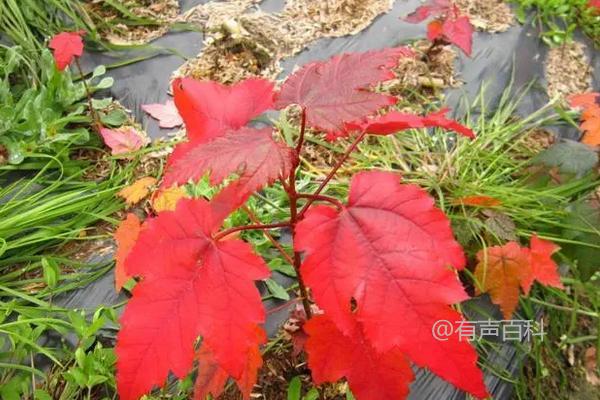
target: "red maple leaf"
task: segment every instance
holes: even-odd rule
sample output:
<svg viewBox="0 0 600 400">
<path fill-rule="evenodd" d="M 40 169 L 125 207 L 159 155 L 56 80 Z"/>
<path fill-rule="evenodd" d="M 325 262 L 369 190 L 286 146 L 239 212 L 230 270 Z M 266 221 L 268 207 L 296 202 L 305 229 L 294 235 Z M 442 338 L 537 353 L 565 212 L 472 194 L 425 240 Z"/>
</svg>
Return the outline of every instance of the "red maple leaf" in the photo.
<svg viewBox="0 0 600 400">
<path fill-rule="evenodd" d="M 540 238 L 534 234 L 531 238 L 529 256 L 529 262 L 531 270 L 529 274 L 525 275 L 521 282 L 524 293 L 528 294 L 534 280 L 545 286 L 550 286 L 558 288 L 563 288 L 558 271 L 558 266 L 551 256 L 561 248 L 549 241 Z"/>
<path fill-rule="evenodd" d="M 434 199 L 416 185 L 401 184 L 399 175 L 387 172 L 364 172 L 355 175 L 351 183 L 348 205 L 340 211 L 327 206 L 317 206 L 309 210 L 296 228 L 295 250 L 304 252 L 305 258 L 300 270 L 305 282 L 311 288 L 315 301 L 343 334 L 352 336 L 355 318 L 362 326 L 364 335 L 376 351 L 384 353 L 396 347 L 419 365 L 427 367 L 444 379 L 477 396 L 486 397 L 481 371 L 476 367 L 477 354 L 469 344 L 453 339 L 445 342 L 436 340 L 431 333 L 435 322 L 442 319 L 457 321 L 462 317 L 449 306 L 468 298 L 452 267 L 462 269 L 466 263 L 461 246 L 454 239 L 448 218 L 434 206 Z"/>
<path fill-rule="evenodd" d="M 393 78 L 394 74 L 390 69 L 397 65 L 398 58 L 413 55 L 412 51 L 404 47 L 400 47 L 359 53 L 349 53 L 336 56 L 326 61 L 309 63 L 293 74 L 286 80 L 276 97 L 275 108 L 281 109 L 293 104 L 301 106 L 305 110 L 307 125 L 327 133 L 330 139 L 346 134 L 345 123 L 362 120 L 383 107 L 395 104 L 397 99 L 393 96 L 376 93 L 370 90 L 374 84 Z"/>
<path fill-rule="evenodd" d="M 209 81 L 199 81 L 189 78 L 179 78 L 174 80 L 173 85 L 174 100 L 178 110 L 185 123 L 188 139 L 197 143 L 206 142 L 222 135 L 227 131 L 241 128 L 251 120 L 273 106 L 273 83 L 264 79 L 250 78 L 230 86 L 223 85 L 217 82 Z"/>
<path fill-rule="evenodd" d="M 85 31 L 77 31 L 75 32 L 62 32 L 52 37 L 49 43 L 49 47 L 53 50 L 54 57 L 58 70 L 63 71 L 72 61 L 75 56 L 80 57 L 83 52 L 83 43 L 82 36 L 85 35 Z"/>
<path fill-rule="evenodd" d="M 394 134 L 402 130 L 423 128 L 430 127 L 440 127 L 445 129 L 452 130 L 464 136 L 471 138 L 475 137 L 474 132 L 469 128 L 445 116 L 449 110 L 445 108 L 437 112 L 431 113 L 423 117 L 412 114 L 404 113 L 393 111 L 381 116 L 370 119 L 360 124 L 354 123 L 347 124 L 348 129 L 365 131 L 370 134 L 383 135 Z"/>
<path fill-rule="evenodd" d="M 164 211 L 154 218 L 147 219 L 134 246 L 125 261 L 127 274 L 143 278 L 133 289 L 133 297 L 128 303 L 121 319 L 121 329 L 117 338 L 117 382 L 120 398 L 126 400 L 137 399 L 156 385 L 163 385 L 170 371 L 181 378 L 190 372 L 194 358 L 194 344 L 199 335 L 203 337 L 202 345 L 207 347 L 220 367 L 230 376 L 241 382 L 248 380 L 249 372 L 260 365 L 256 357 L 250 359 L 249 354 L 258 354 L 258 345 L 264 341 L 264 335 L 256 334 L 265 318 L 260 295 L 253 281 L 269 277 L 269 270 L 263 260 L 255 254 L 247 243 L 236 239 L 216 241 L 211 237 L 223 221 L 215 216 L 210 204 L 202 199 L 181 199 L 174 211 Z"/>
<path fill-rule="evenodd" d="M 308 364 L 315 383 L 334 382 L 345 376 L 354 395 L 361 400 L 404 399 L 409 391 L 409 383 L 414 379 L 414 375 L 406 355 L 398 349 L 394 349 L 382 354 L 376 352 L 365 337 L 359 324 L 355 322 L 348 335 L 344 335 L 326 315 L 318 315 L 310 319 L 304 327 L 308 337 L 305 347 L 308 355 Z"/>
<path fill-rule="evenodd" d="M 428 40 L 433 41 L 439 39 L 443 39 L 449 43 L 453 44 L 460 48 L 466 54 L 471 56 L 472 48 L 472 42 L 473 28 L 467 16 L 461 15 L 457 7 L 450 0 L 431 0 L 430 3 L 419 7 L 415 12 L 404 19 L 411 23 L 420 23 L 431 16 L 438 17 L 428 24 L 427 31 Z"/>
<path fill-rule="evenodd" d="M 142 110 L 149 114 L 150 116 L 159 121 L 159 127 L 164 128 L 172 128 L 177 127 L 183 124 L 183 120 L 179 114 L 173 100 L 169 100 L 164 104 L 155 103 L 151 104 L 145 104 L 141 106 Z"/>
<path fill-rule="evenodd" d="M 442 28 L 443 36 L 448 42 L 455 45 L 461 49 L 465 54 L 470 56 L 472 51 L 472 42 L 473 28 L 467 16 L 453 16 L 444 20 Z"/>
<path fill-rule="evenodd" d="M 222 197 L 234 202 L 230 207 L 235 208 L 244 202 L 251 193 L 274 181 L 280 177 L 287 178 L 291 172 L 295 154 L 294 150 L 284 144 L 273 139 L 271 128 L 255 129 L 245 127 L 235 131 L 229 131 L 225 134 L 207 143 L 188 142 L 178 146 L 170 157 L 165 175 L 163 179 L 163 187 L 169 187 L 174 184 L 184 184 L 190 180 L 199 180 L 205 173 L 210 171 L 210 184 L 216 185 L 232 174 L 237 173 L 239 177 Z"/>
<path fill-rule="evenodd" d="M 488 292 L 493 302 L 499 305 L 505 318 L 509 319 L 518 305 L 519 297 L 519 286 L 523 289 L 524 294 L 528 294 L 535 279 L 543 285 L 562 288 L 557 264 L 552 259 L 552 255 L 560 248 L 551 242 L 541 239 L 537 235 L 533 235 L 531 239 L 530 248 L 522 247 L 517 243 L 512 241 L 500 246 L 494 246 L 480 251 L 477 255 L 478 263 L 475 270 L 475 277 L 479 285 L 477 289 L 477 293 Z"/>
</svg>

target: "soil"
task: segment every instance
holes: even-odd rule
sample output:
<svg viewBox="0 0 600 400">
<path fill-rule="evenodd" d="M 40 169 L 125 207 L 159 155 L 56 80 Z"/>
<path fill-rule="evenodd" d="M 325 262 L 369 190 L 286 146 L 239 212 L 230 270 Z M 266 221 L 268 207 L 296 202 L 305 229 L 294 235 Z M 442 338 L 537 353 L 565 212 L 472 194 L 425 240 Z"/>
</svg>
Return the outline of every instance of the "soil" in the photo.
<svg viewBox="0 0 600 400">
<path fill-rule="evenodd" d="M 545 77 L 547 81 L 547 90 L 548 94 L 551 99 L 560 98 L 564 98 L 572 94 L 577 94 L 586 92 L 591 89 L 592 77 L 592 73 L 590 64 L 585 52 L 586 46 L 579 42 L 575 41 L 550 49 L 545 64 Z"/>
<path fill-rule="evenodd" d="M 281 73 L 280 61 L 299 52 L 316 39 L 326 37 L 335 37 L 358 33 L 369 25 L 375 17 L 389 10 L 393 2 L 389 0 L 329 0 L 325 3 L 306 0 L 289 0 L 281 13 L 266 13 L 251 9 L 257 1 L 249 0 L 238 0 L 233 2 L 219 3 L 208 3 L 194 8 L 183 16 L 182 21 L 199 24 L 207 34 L 206 45 L 199 55 L 182 66 L 174 75 L 217 80 L 223 83 L 233 83 L 250 76 L 259 76 L 274 79 Z"/>
<path fill-rule="evenodd" d="M 499 0 L 455 0 L 455 3 L 462 13 L 468 16 L 473 26 L 480 30 L 492 33 L 497 32 L 503 32 L 509 29 L 515 22 L 514 14 L 507 2 Z"/>
</svg>

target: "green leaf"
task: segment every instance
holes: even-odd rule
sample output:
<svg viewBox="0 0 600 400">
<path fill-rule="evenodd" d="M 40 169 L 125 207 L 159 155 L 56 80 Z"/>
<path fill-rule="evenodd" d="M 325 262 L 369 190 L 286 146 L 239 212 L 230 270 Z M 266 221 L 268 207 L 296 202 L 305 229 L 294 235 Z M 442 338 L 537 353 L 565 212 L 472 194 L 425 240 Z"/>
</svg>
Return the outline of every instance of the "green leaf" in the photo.
<svg viewBox="0 0 600 400">
<path fill-rule="evenodd" d="M 319 392 L 316 388 L 312 388 L 304 397 L 303 400 L 315 400 L 319 399 Z"/>
<path fill-rule="evenodd" d="M 266 279 L 265 282 L 269 291 L 275 298 L 283 300 L 288 300 L 291 298 L 290 297 L 286 290 L 279 284 L 275 281 L 271 279 Z"/>
<path fill-rule="evenodd" d="M 274 259 L 267 263 L 269 267 L 272 271 L 276 271 L 288 276 L 292 277 L 296 277 L 296 273 L 293 267 L 286 262 L 278 258 Z"/>
<path fill-rule="evenodd" d="M 101 89 L 107 89 L 111 87 L 114 83 L 114 79 L 111 77 L 105 77 L 96 85 L 96 89 L 100 90 Z"/>
<path fill-rule="evenodd" d="M 572 260 L 576 262 L 577 270 L 582 280 L 587 281 L 600 269 L 600 208 L 593 206 L 589 203 L 581 201 L 572 204 L 568 207 L 569 213 L 564 224 L 568 227 L 563 232 L 562 237 L 577 243 L 566 243 L 561 245 L 563 253 Z"/>
<path fill-rule="evenodd" d="M 92 78 L 98 77 L 104 75 L 106 72 L 106 67 L 103 65 L 98 65 L 93 71 Z"/>
<path fill-rule="evenodd" d="M 54 260 L 43 257 L 41 263 L 42 264 L 44 280 L 49 288 L 53 288 L 57 285 L 59 278 L 60 272 L 58 264 Z"/>
<path fill-rule="evenodd" d="M 103 124 L 113 127 L 117 127 L 122 125 L 126 122 L 128 118 L 126 113 L 123 110 L 117 109 L 113 110 L 106 114 L 105 113 L 101 113 L 100 119 Z"/>
<path fill-rule="evenodd" d="M 585 144 L 569 140 L 565 140 L 554 145 L 542 152 L 533 159 L 533 163 L 543 164 L 549 167 L 558 167 L 560 172 L 566 174 L 572 174 L 580 177 L 591 171 L 599 161 L 598 154 Z"/>
<path fill-rule="evenodd" d="M 299 376 L 295 376 L 290 382 L 288 388 L 287 396 L 287 400 L 300 400 L 301 398 L 301 391 L 302 383 Z"/>
<path fill-rule="evenodd" d="M 97 110 L 105 109 L 106 108 L 111 104 L 112 104 L 113 99 L 109 97 L 101 99 L 92 99 L 92 107 Z"/>
</svg>

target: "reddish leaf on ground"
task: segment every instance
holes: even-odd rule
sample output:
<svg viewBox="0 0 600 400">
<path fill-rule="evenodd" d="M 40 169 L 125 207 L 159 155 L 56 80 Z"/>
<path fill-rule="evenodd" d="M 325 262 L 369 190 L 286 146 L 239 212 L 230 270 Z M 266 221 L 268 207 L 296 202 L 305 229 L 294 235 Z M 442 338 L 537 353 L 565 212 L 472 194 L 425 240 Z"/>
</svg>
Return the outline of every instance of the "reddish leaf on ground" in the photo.
<svg viewBox="0 0 600 400">
<path fill-rule="evenodd" d="M 480 195 L 475 195 L 471 196 L 466 196 L 456 199 L 451 203 L 454 205 L 462 205 L 480 207 L 484 207 L 488 208 L 500 206 L 502 203 L 500 200 L 490 196 Z"/>
<path fill-rule="evenodd" d="M 484 250 L 480 250 L 477 254 L 478 263 L 475 270 L 475 277 L 480 286 L 477 290 L 478 293 L 484 292 L 488 292 L 493 302 L 499 305 L 505 318 L 509 319 L 512 315 L 518 304 L 520 291 L 519 287 L 521 283 L 529 273 L 529 250 L 521 247 L 517 242 L 509 242 L 502 246 L 498 246 L 490 247 Z"/>
<path fill-rule="evenodd" d="M 309 320 L 305 325 L 305 329 L 309 337 L 306 343 L 306 349 L 308 356 L 308 364 L 315 383 L 334 382 L 345 377 L 355 397 L 360 400 L 404 399 L 408 395 L 410 382 L 415 378 L 410 364 L 405 354 L 397 349 L 392 349 L 382 354 L 376 352 L 365 337 L 359 324 L 355 322 L 348 335 L 344 335 L 326 315 L 318 315 Z"/>
<path fill-rule="evenodd" d="M 170 211 L 174 211 L 176 207 L 178 201 L 183 198 L 187 197 L 187 193 L 184 186 L 173 186 L 166 189 L 161 189 L 153 193 L 151 204 L 155 212 Z"/>
<path fill-rule="evenodd" d="M 144 177 L 137 180 L 133 183 L 126 187 L 120 190 L 117 195 L 125 200 L 127 204 L 131 206 L 136 204 L 146 197 L 150 193 L 151 187 L 155 185 L 157 181 L 155 177 Z"/>
<path fill-rule="evenodd" d="M 78 57 L 82 55 L 84 46 L 83 43 L 82 36 L 85 35 L 85 31 L 78 31 L 74 32 L 62 32 L 52 37 L 49 43 L 49 47 L 53 50 L 54 59 L 58 70 L 62 71 L 72 62 L 74 57 Z"/>
<path fill-rule="evenodd" d="M 499 305 L 506 320 L 510 318 L 517 307 L 520 293 L 519 288 L 520 286 L 527 295 L 535 279 L 544 285 L 562 288 L 557 264 L 551 258 L 553 253 L 560 248 L 551 242 L 541 239 L 537 235 L 533 235 L 531 239 L 530 248 L 522 247 L 517 242 L 509 242 L 501 246 L 494 246 L 481 251 L 477 254 L 478 264 L 475 270 L 475 277 L 480 286 L 476 289 L 478 293 L 488 292 L 494 303 Z"/>
<path fill-rule="evenodd" d="M 141 221 L 134 213 L 128 213 L 125 220 L 121 221 L 113 236 L 116 243 L 117 249 L 115 255 L 115 260 L 116 262 L 114 276 L 115 274 L 115 288 L 117 292 L 121 290 L 122 287 L 130 277 L 125 270 L 124 262 L 130 251 L 134 245 L 141 229 Z"/>
<path fill-rule="evenodd" d="M 472 42 L 473 28 L 467 16 L 459 16 L 455 17 L 449 17 L 444 20 L 442 28 L 444 38 L 450 43 L 455 45 L 461 49 L 466 55 L 470 56 L 472 51 Z"/>
<path fill-rule="evenodd" d="M 558 266 L 551 256 L 561 248 L 549 241 L 540 238 L 535 234 L 531 237 L 529 259 L 531 273 L 525 276 L 521 283 L 524 293 L 528 294 L 531 286 L 534 280 L 545 286 L 550 286 L 558 288 L 563 288 L 558 271 Z"/>
<path fill-rule="evenodd" d="M 427 27 L 427 37 L 429 41 L 433 42 L 434 40 L 442 38 L 444 33 L 443 30 L 443 21 L 437 19 L 430 22 Z"/>
<path fill-rule="evenodd" d="M 588 7 L 597 9 L 596 10 L 596 13 L 600 13 L 600 0 L 589 0 L 588 5 Z"/>
<path fill-rule="evenodd" d="M 224 135 L 209 142 L 193 146 L 188 143 L 178 146 L 169 159 L 162 185 L 167 187 L 175 184 L 184 184 L 190 180 L 195 181 L 201 179 L 206 173 L 210 171 L 210 184 L 216 185 L 235 172 L 239 177 L 228 192 L 233 198 L 232 207 L 235 208 L 243 203 L 251 193 L 274 181 L 280 177 L 287 178 L 291 172 L 295 154 L 294 150 L 282 143 L 273 139 L 272 128 L 255 129 L 246 127 L 235 131 L 229 131 Z"/>
<path fill-rule="evenodd" d="M 149 114 L 153 118 L 159 121 L 159 127 L 164 128 L 174 128 L 183 125 L 183 120 L 179 114 L 175 105 L 174 101 L 168 99 L 165 104 L 154 103 L 152 104 L 146 104 L 141 106 L 142 110 Z"/>
<path fill-rule="evenodd" d="M 345 124 L 354 121 L 360 121 L 385 106 L 395 104 L 396 97 L 373 92 L 369 90 L 377 83 L 395 77 L 391 69 L 396 66 L 399 58 L 413 55 L 412 51 L 404 47 L 399 47 L 360 53 L 349 53 L 336 56 L 326 61 L 313 62 L 305 65 L 286 80 L 276 98 L 275 107 L 281 109 L 294 104 L 301 106 L 305 111 L 308 126 L 326 132 L 330 139 L 346 135 Z"/>
<path fill-rule="evenodd" d="M 146 144 L 146 141 L 138 131 L 130 127 L 126 127 L 122 128 L 114 129 L 101 128 L 100 133 L 104 142 L 111 150 L 111 154 L 115 155 L 122 154 L 138 150 Z"/>
<path fill-rule="evenodd" d="M 210 204 L 202 199 L 184 199 L 179 201 L 175 210 L 162 212 L 157 217 L 146 220 L 137 240 L 125 262 L 127 274 L 143 278 L 135 287 L 121 319 L 121 329 L 117 338 L 117 384 L 120 398 L 124 400 L 136 400 L 155 386 L 163 385 L 170 370 L 179 378 L 191 372 L 194 356 L 194 344 L 199 335 L 203 337 L 202 345 L 210 350 L 219 366 L 230 376 L 247 386 L 252 377 L 251 370 L 260 364 L 258 347 L 264 340 L 264 335 L 257 333 L 265 318 L 260 296 L 254 282 L 269 277 L 269 269 L 261 258 L 255 255 L 250 245 L 238 239 L 215 241 L 212 237 L 223 221 L 215 216 Z"/>
<path fill-rule="evenodd" d="M 412 23 L 418 23 L 423 21 L 431 16 L 437 16 L 449 12 L 451 9 L 452 4 L 451 4 L 450 0 L 430 0 L 428 3 L 419 7 L 412 13 L 405 18 L 406 21 Z"/>
<path fill-rule="evenodd" d="M 580 127 L 584 134 L 581 140 L 582 142 L 591 146 L 600 146 L 600 93 L 587 93 L 569 96 L 569 102 L 572 108 L 581 108 L 583 111 L 581 115 L 581 123 Z"/>
<path fill-rule="evenodd" d="M 393 111 L 381 116 L 370 119 L 360 124 L 354 123 L 347 124 L 348 129 L 355 130 L 363 130 L 371 134 L 383 135 L 394 134 L 402 130 L 423 128 L 428 127 L 440 127 L 445 129 L 452 130 L 464 136 L 471 138 L 475 137 L 474 132 L 469 128 L 445 116 L 449 110 L 445 108 L 437 112 L 431 113 L 423 117 L 412 114 L 404 113 Z"/>
<path fill-rule="evenodd" d="M 253 118 L 261 114 L 273 106 L 273 83 L 263 79 L 255 78 L 250 78 L 230 86 L 223 85 L 217 82 L 209 81 L 200 81 L 189 78 L 179 78 L 174 80 L 173 85 L 174 100 L 178 110 L 185 123 L 188 139 L 198 143 L 206 142 L 223 135 L 226 131 L 238 129 L 245 125 Z"/>
<path fill-rule="evenodd" d="M 306 255 L 300 270 L 305 282 L 311 288 L 315 301 L 343 334 L 352 335 L 355 318 L 363 327 L 364 334 L 377 352 L 385 352 L 397 347 L 416 363 L 428 368 L 449 382 L 479 397 L 486 397 L 481 371 L 476 366 L 477 354 L 469 344 L 456 341 L 443 342 L 435 339 L 431 333 L 434 323 L 440 319 L 460 320 L 461 316 L 449 306 L 468 298 L 452 267 L 460 269 L 466 264 L 461 246 L 455 241 L 447 218 L 427 193 L 415 185 L 401 184 L 399 175 L 387 172 L 365 172 L 355 175 L 351 184 L 348 204 L 342 211 L 326 206 L 317 206 L 309 210 L 296 228 L 295 249 Z"/>
</svg>

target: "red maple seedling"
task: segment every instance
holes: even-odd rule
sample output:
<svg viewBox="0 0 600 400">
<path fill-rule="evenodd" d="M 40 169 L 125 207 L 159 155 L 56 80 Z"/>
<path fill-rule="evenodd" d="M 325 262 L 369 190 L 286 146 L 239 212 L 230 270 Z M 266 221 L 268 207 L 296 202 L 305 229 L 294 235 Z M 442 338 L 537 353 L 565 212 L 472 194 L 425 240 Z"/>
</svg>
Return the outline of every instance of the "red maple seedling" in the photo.
<svg viewBox="0 0 600 400">
<path fill-rule="evenodd" d="M 427 53 L 427 55 L 433 52 L 442 45 L 453 44 L 462 50 L 466 55 L 470 56 L 472 51 L 472 45 L 473 27 L 470 22 L 468 16 L 461 14 L 457 6 L 450 0 L 430 0 L 428 3 L 419 7 L 404 20 L 411 23 L 419 23 L 430 17 L 435 17 L 427 26 L 427 39 L 433 43 Z"/>
<path fill-rule="evenodd" d="M 462 321 L 462 315 L 451 306 L 469 298 L 456 274 L 466 265 L 463 250 L 455 240 L 449 220 L 427 192 L 415 185 L 402 183 L 400 175 L 385 171 L 361 171 L 352 178 L 347 201 L 325 194 L 329 183 L 367 135 L 391 135 L 412 128 L 442 127 L 472 139 L 472 130 L 445 116 L 447 110 L 423 116 L 381 111 L 397 102 L 395 97 L 372 91 L 379 82 L 392 78 L 399 58 L 414 55 L 403 47 L 336 56 L 329 60 L 310 63 L 291 75 L 276 93 L 272 82 L 254 78 L 229 86 L 186 78 L 173 81 L 174 100 L 187 130 L 188 141 L 178 145 L 168 160 L 161 188 L 198 180 L 208 173 L 211 184 L 227 184 L 209 201 L 203 198 L 179 200 L 174 211 L 163 211 L 144 221 L 130 250 L 123 260 L 124 275 L 139 278 L 123 314 L 116 347 L 118 392 L 122 400 L 133 400 L 165 384 L 170 372 L 182 379 L 199 363 L 194 398 L 221 394 L 226 381 L 232 378 L 248 400 L 262 364 L 260 346 L 267 340 L 262 326 L 266 316 L 255 281 L 266 279 L 271 274 L 264 260 L 236 232 L 288 228 L 293 236 L 293 253 L 272 242 L 295 270 L 305 317 L 305 349 L 315 383 L 332 382 L 345 377 L 358 400 L 405 399 L 414 376 L 410 363 L 427 368 L 445 380 L 479 398 L 488 397 L 474 347 L 454 336 L 445 341 L 436 340 L 431 333 L 435 320 Z M 348 137 L 350 144 L 317 187 L 310 194 L 298 190 L 297 181 L 307 135 L 323 133 L 330 139 Z M 280 184 L 289 199 L 289 219 L 266 224 L 251 216 L 252 224 L 222 229 L 224 220 L 256 191 L 273 184 Z M 247 126 L 251 119 L 272 108 L 280 109 L 299 106 L 299 127 L 293 148 L 279 139 L 275 129 Z M 312 314 L 315 306 L 324 313 Z"/>
</svg>

